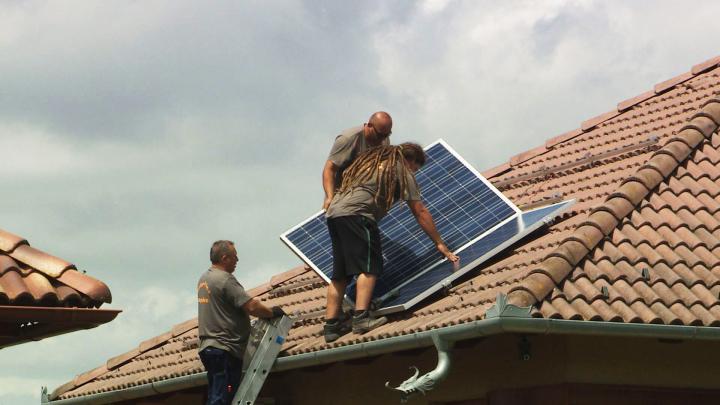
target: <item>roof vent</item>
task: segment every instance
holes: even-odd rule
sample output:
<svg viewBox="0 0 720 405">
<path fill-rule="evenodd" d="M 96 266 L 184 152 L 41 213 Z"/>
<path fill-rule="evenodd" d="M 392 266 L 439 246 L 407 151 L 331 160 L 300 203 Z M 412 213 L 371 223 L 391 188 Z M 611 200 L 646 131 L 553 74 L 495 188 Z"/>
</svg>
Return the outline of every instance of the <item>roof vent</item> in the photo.
<svg viewBox="0 0 720 405">
<path fill-rule="evenodd" d="M 645 267 L 644 266 L 641 270 L 641 274 L 643 278 L 643 279 L 647 280 L 651 279 L 650 278 L 649 268 Z"/>
</svg>

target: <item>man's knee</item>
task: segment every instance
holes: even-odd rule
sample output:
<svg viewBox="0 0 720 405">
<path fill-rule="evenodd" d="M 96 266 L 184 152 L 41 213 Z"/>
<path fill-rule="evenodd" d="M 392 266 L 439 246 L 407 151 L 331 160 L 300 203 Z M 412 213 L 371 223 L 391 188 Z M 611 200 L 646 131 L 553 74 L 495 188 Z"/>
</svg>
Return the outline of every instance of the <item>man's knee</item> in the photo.
<svg viewBox="0 0 720 405">
<path fill-rule="evenodd" d="M 377 274 L 365 272 L 364 272 L 358 275 L 358 283 L 365 281 L 374 282 L 377 278 Z"/>
<path fill-rule="evenodd" d="M 340 279 L 332 279 L 331 282 L 332 287 L 339 291 L 344 291 L 347 286 L 349 282 L 349 278 L 342 278 Z"/>
</svg>

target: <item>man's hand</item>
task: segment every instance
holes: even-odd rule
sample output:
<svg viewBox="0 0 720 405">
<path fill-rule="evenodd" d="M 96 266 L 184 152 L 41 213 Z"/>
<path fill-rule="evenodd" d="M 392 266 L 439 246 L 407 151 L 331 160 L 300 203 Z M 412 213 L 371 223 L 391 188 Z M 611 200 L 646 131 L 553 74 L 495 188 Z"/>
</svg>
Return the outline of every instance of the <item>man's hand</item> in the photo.
<svg viewBox="0 0 720 405">
<path fill-rule="evenodd" d="M 256 298 L 250 298 L 242 307 L 245 312 L 250 315 L 255 316 L 259 318 L 263 318 L 267 319 L 279 317 L 285 315 L 285 312 L 281 308 L 277 306 L 270 308 L 262 304 L 260 300 Z"/>
<path fill-rule="evenodd" d="M 272 317 L 275 318 L 281 317 L 286 315 L 286 314 L 282 309 L 282 308 L 278 306 L 274 306 L 271 308 L 272 312 Z"/>
<path fill-rule="evenodd" d="M 436 247 L 438 251 L 444 255 L 450 262 L 457 262 L 459 259 L 459 257 L 450 251 L 443 241 L 437 243 Z"/>
<path fill-rule="evenodd" d="M 331 194 L 330 196 L 326 196 L 323 203 L 323 210 L 327 210 L 333 198 L 333 197 Z"/>
</svg>

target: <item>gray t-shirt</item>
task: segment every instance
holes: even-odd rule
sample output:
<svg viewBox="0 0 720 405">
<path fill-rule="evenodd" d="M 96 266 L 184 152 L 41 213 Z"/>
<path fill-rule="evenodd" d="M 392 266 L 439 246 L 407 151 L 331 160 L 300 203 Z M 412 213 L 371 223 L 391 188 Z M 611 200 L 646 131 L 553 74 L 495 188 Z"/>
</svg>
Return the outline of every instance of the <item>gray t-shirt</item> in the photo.
<svg viewBox="0 0 720 405">
<path fill-rule="evenodd" d="M 334 181 L 336 190 L 340 187 L 342 180 L 342 175 L 344 171 L 354 160 L 360 154 L 370 148 L 367 144 L 363 132 L 363 126 L 359 126 L 344 130 L 335 140 L 327 160 L 333 162 L 338 168 Z"/>
<path fill-rule="evenodd" d="M 233 275 L 225 271 L 212 267 L 201 276 L 197 286 L 198 300 L 198 317 L 199 351 L 209 347 L 225 350 L 229 352 L 239 359 L 243 359 L 250 332 L 250 318 L 242 307 L 251 298 Z"/>
<path fill-rule="evenodd" d="M 327 160 L 332 161 L 338 168 L 334 181 L 336 190 L 341 186 L 343 171 L 350 166 L 357 156 L 371 148 L 366 142 L 363 131 L 364 126 L 358 126 L 346 130 L 336 137 Z M 382 145 L 389 145 L 389 137 L 382 140 Z"/>
<path fill-rule="evenodd" d="M 374 198 L 378 185 L 374 178 L 367 182 L 354 187 L 342 193 L 336 193 L 325 215 L 329 218 L 335 218 L 344 216 L 361 215 L 378 222 L 386 215 L 390 207 L 385 206 L 385 191 L 381 190 L 377 203 Z M 414 176 L 410 169 L 405 170 L 407 187 L 403 195 L 396 195 L 395 201 L 401 200 L 408 201 L 417 201 L 421 199 L 420 191 Z M 403 172 L 401 165 L 405 163 L 401 161 L 397 162 L 398 178 Z"/>
</svg>

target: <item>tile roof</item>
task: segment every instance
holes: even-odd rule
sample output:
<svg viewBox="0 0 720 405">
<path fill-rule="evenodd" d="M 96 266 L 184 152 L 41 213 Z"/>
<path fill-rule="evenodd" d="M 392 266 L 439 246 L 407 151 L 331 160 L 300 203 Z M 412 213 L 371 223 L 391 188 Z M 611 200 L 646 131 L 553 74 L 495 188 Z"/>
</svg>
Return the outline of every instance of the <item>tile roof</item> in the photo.
<svg viewBox="0 0 720 405">
<path fill-rule="evenodd" d="M 281 305 L 298 318 L 287 340 L 284 356 L 370 341 L 482 319 L 500 292 L 508 295 L 508 302 L 521 306 L 533 305 L 532 316 L 561 319 L 675 325 L 720 326 L 720 177 L 720 136 L 715 134 L 720 118 L 720 67 L 720 56 L 692 67 L 691 71 L 659 84 L 647 92 L 618 104 L 614 110 L 582 122 L 580 128 L 549 139 L 544 145 L 512 157 L 508 162 L 483 173 L 519 206 L 532 206 L 561 197 L 578 199 L 571 211 L 545 229 L 502 253 L 496 259 L 471 273 L 440 297 L 434 297 L 415 309 L 391 316 L 389 323 L 364 335 L 349 334 L 328 346 L 321 337 L 326 285 L 317 275 L 304 267 L 282 274 L 255 290 L 258 297 L 270 305 Z M 114 390 L 154 380 L 203 371 L 195 353 L 197 333 L 192 320 L 164 335 L 147 352 L 139 348 L 99 368 L 55 390 L 53 397 L 67 398 Z"/>
<path fill-rule="evenodd" d="M 0 305 L 21 306 L 70 307 L 93 308 L 99 307 L 104 303 L 110 303 L 112 299 L 110 291 L 106 284 L 77 270 L 75 265 L 30 246 L 27 240 L 4 230 L 0 230 Z"/>
<path fill-rule="evenodd" d="M 111 292 L 104 283 L 77 270 L 73 264 L 32 247 L 26 239 L 0 229 L 0 348 L 6 346 L 47 337 L 76 330 L 91 328 L 110 321 L 116 317 L 119 311 L 98 309 L 102 304 L 111 302 Z"/>
</svg>

